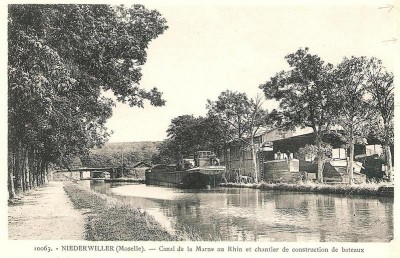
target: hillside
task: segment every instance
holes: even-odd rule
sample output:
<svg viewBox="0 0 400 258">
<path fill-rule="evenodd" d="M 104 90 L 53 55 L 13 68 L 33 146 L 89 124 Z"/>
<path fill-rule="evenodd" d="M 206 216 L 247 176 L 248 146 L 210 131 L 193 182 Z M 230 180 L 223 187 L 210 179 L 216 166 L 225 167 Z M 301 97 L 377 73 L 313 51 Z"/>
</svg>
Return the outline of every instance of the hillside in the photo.
<svg viewBox="0 0 400 258">
<path fill-rule="evenodd" d="M 129 142 L 111 143 L 107 143 L 101 148 L 96 148 L 91 150 L 90 153 L 89 158 L 82 160 L 82 165 L 88 167 L 105 167 L 120 166 L 124 162 L 127 166 L 131 166 L 138 162 L 143 161 L 150 163 L 153 155 L 158 152 L 157 147 L 161 142 L 154 142 L 146 141 L 144 142 Z"/>
</svg>

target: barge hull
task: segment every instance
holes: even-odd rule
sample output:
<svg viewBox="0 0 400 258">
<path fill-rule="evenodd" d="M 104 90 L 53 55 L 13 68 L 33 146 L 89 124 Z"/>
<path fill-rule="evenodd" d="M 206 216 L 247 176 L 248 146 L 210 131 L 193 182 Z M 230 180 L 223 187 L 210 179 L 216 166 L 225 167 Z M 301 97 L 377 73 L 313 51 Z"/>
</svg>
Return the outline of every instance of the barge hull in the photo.
<svg viewBox="0 0 400 258">
<path fill-rule="evenodd" d="M 209 185 L 215 187 L 219 182 L 221 177 L 220 174 L 213 173 L 211 174 L 204 174 L 197 171 L 190 172 L 186 171 L 164 172 L 152 172 L 148 171 L 150 172 L 146 172 L 146 178 L 145 183 L 149 185 L 155 185 L 170 186 L 182 188 L 189 188 L 198 189 L 205 188 Z"/>
</svg>

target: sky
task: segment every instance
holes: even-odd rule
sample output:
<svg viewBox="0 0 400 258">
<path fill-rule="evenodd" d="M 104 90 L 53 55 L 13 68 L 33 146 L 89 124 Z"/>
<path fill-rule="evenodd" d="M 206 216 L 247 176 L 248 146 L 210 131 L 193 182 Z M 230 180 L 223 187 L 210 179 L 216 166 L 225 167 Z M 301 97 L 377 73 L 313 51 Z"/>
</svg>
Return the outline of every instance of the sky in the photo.
<svg viewBox="0 0 400 258">
<path fill-rule="evenodd" d="M 289 68 L 284 57 L 300 48 L 309 47 L 310 53 L 319 55 L 326 62 L 337 64 L 345 57 L 358 56 L 378 57 L 390 72 L 395 70 L 395 56 L 399 54 L 398 50 L 400 41 L 394 42 L 389 40 L 398 37 L 395 26 L 395 19 L 400 9 L 395 8 L 389 12 L 385 5 L 343 5 L 339 6 L 309 5 L 246 5 L 242 4 L 213 6 L 207 5 L 178 5 L 146 4 L 147 9 L 156 9 L 166 18 L 169 28 L 149 45 L 147 62 L 143 67 L 143 75 L 140 86 L 149 89 L 155 86 L 162 92 L 167 105 L 163 107 L 153 107 L 146 104 L 144 109 L 131 107 L 118 103 L 114 109 L 113 116 L 107 123 L 108 129 L 113 131 L 109 142 L 150 141 L 160 141 L 166 138 L 166 131 L 172 119 L 181 115 L 192 114 L 196 116 L 205 116 L 207 99 L 215 100 L 222 91 L 228 90 L 245 92 L 250 98 L 263 93 L 258 87 L 276 73 Z M 276 107 L 276 102 L 265 100 L 264 106 L 270 110 Z"/>
</svg>

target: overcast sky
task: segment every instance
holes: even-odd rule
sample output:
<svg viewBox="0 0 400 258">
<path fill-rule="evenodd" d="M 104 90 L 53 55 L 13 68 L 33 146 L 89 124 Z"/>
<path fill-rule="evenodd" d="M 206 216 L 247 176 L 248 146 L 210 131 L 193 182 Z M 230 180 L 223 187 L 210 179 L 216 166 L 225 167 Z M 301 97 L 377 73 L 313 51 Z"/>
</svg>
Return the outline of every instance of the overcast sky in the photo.
<svg viewBox="0 0 400 258">
<path fill-rule="evenodd" d="M 262 93 L 258 86 L 266 81 L 277 72 L 289 68 L 283 56 L 296 51 L 301 47 L 309 47 L 311 53 L 317 54 L 324 60 L 333 64 L 339 63 L 344 56 L 374 56 L 380 58 L 389 71 L 394 71 L 394 59 L 398 54 L 399 40 L 395 43 L 387 41 L 397 37 L 395 27 L 395 14 L 398 10 L 379 9 L 380 6 L 261 6 L 254 5 L 250 6 L 239 5 L 233 6 L 165 6 L 152 4 L 145 7 L 157 10 L 166 18 L 169 28 L 149 45 L 148 59 L 143 68 L 142 88 L 158 87 L 167 101 L 166 106 L 157 108 L 147 105 L 144 109 L 131 108 L 127 105 L 117 104 L 112 117 L 107 123 L 107 127 L 114 132 L 110 139 L 111 142 L 141 141 L 162 141 L 166 136 L 165 132 L 172 118 L 180 115 L 191 114 L 197 116 L 206 114 L 206 99 L 215 100 L 221 92 L 227 90 L 246 92 L 250 98 Z M 266 106 L 272 110 L 274 104 L 266 101 Z"/>
</svg>

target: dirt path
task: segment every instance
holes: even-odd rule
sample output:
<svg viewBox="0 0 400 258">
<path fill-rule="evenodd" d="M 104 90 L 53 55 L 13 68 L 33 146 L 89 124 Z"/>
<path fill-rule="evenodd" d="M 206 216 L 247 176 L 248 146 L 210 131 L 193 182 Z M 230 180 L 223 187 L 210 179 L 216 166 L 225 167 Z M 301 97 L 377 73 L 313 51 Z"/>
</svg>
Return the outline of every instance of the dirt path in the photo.
<svg viewBox="0 0 400 258">
<path fill-rule="evenodd" d="M 35 190 L 23 197 L 16 205 L 12 205 L 8 207 L 9 211 L 8 214 L 9 240 L 84 240 L 84 234 L 85 217 L 79 211 L 74 209 L 72 204 L 64 191 L 62 182 L 50 182 L 48 186 Z"/>
</svg>

